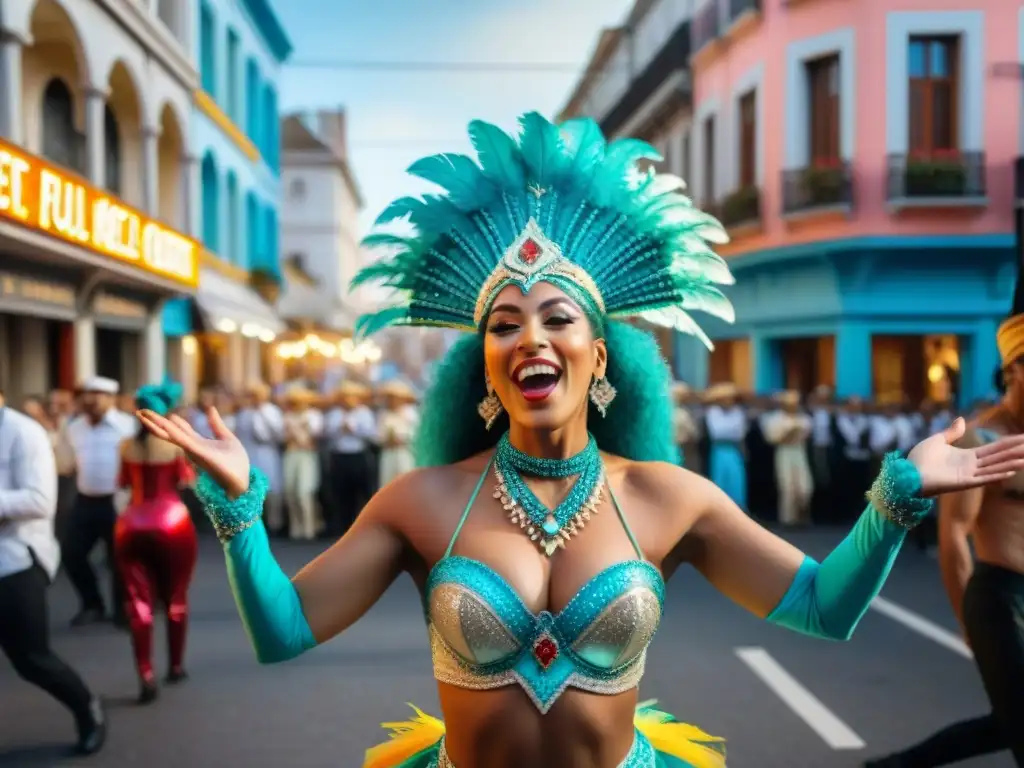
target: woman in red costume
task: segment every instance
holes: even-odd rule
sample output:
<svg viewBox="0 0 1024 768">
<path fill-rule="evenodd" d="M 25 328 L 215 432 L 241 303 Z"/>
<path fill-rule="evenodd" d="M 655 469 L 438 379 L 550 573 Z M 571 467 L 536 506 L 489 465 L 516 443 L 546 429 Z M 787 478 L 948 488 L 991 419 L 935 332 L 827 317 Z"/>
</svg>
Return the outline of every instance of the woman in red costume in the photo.
<svg viewBox="0 0 1024 768">
<path fill-rule="evenodd" d="M 188 590 L 197 558 L 196 532 L 187 508 L 179 496 L 178 487 L 194 482 L 194 472 L 180 448 L 141 430 L 138 436 L 122 444 L 120 487 L 130 489 L 131 497 L 115 528 L 115 558 L 125 586 L 127 615 L 141 688 L 139 702 L 146 705 L 157 697 L 151 654 L 155 603 L 160 602 L 166 609 L 170 664 L 166 683 L 180 682 L 187 677 L 183 664 L 188 618 Z M 135 396 L 138 407 L 157 411 L 165 415 L 174 410 L 181 396 L 181 385 L 169 384 L 143 386 Z"/>
</svg>

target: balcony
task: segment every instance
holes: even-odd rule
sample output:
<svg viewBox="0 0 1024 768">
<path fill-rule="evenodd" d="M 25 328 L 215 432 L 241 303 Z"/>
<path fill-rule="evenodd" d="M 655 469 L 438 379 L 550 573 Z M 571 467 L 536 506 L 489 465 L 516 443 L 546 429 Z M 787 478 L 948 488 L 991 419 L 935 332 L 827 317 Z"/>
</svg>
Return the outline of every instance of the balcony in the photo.
<svg viewBox="0 0 1024 768">
<path fill-rule="evenodd" d="M 785 218 L 796 218 L 823 213 L 847 212 L 853 208 L 853 186 L 852 169 L 849 163 L 837 160 L 829 163 L 815 163 L 807 167 L 782 171 L 782 213 Z"/>
<path fill-rule="evenodd" d="M 701 51 L 704 47 L 716 40 L 722 32 L 720 5 L 719 0 L 709 0 L 695 15 L 691 27 L 691 48 L 694 55 Z"/>
<path fill-rule="evenodd" d="M 954 150 L 939 150 L 928 153 L 896 154 L 888 156 L 887 199 L 891 208 L 974 208 L 987 206 L 985 152 L 962 152 Z"/>
<path fill-rule="evenodd" d="M 690 49 L 690 23 L 682 21 L 659 50 L 633 79 L 617 101 L 600 121 L 602 129 L 609 136 L 622 132 L 635 133 L 641 123 L 649 122 L 654 115 L 670 113 L 688 104 L 690 96 L 690 84 L 687 72 Z"/>
<path fill-rule="evenodd" d="M 727 0 L 728 6 L 728 17 L 726 25 L 727 29 L 741 20 L 747 18 L 760 14 L 762 4 L 761 0 Z"/>
<path fill-rule="evenodd" d="M 755 186 L 744 186 L 727 195 L 721 202 L 716 205 L 714 211 L 723 226 L 734 236 L 752 230 L 759 229 L 762 220 L 761 203 L 761 190 Z"/>
</svg>

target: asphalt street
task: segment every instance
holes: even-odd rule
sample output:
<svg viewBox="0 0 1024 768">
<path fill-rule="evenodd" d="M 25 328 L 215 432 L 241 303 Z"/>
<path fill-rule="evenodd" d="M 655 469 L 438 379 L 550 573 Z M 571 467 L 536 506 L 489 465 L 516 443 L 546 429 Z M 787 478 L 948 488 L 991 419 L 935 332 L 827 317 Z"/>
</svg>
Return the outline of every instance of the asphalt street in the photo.
<svg viewBox="0 0 1024 768">
<path fill-rule="evenodd" d="M 193 612 L 188 664 L 192 677 L 184 687 L 165 689 L 156 705 L 138 708 L 128 635 L 107 627 L 67 629 L 75 605 L 69 585 L 62 578 L 50 592 L 54 645 L 108 701 L 112 732 L 104 753 L 89 759 L 68 759 L 62 753 L 74 735 L 69 716 L 45 695 L 17 679 L 4 661 L 0 661 L 0 767 L 91 766 L 95 768 L 243 766 L 342 768 L 361 765 L 364 748 L 380 741 L 379 722 L 406 718 L 408 701 L 438 714 L 419 600 L 410 582 L 402 579 L 363 620 L 340 638 L 286 665 L 262 668 L 255 661 L 232 603 L 216 541 L 205 540 L 192 594 Z M 666 617 L 651 650 L 640 697 L 658 699 L 663 708 L 728 740 L 729 768 L 854 768 L 867 757 L 908 744 L 953 721 L 986 712 L 985 698 L 968 653 L 955 632 L 933 558 L 909 549 L 902 553 L 881 600 L 868 612 L 850 643 L 826 643 L 774 628 L 727 602 L 692 572 L 681 573 L 670 583 Z M 318 552 L 322 545 L 283 543 L 274 548 L 286 570 L 293 572 Z M 824 557 L 841 532 L 812 531 L 789 536 L 812 556 Z M 982 768 L 1011 768 L 1012 760 L 1003 755 L 966 764 Z"/>
</svg>

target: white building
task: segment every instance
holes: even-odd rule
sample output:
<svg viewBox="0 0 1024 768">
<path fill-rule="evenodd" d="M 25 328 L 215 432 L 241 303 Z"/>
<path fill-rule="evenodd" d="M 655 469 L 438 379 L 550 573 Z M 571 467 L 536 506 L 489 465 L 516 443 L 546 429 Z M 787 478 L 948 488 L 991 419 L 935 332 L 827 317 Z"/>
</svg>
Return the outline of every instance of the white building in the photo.
<svg viewBox="0 0 1024 768">
<path fill-rule="evenodd" d="M 96 372 L 118 378 L 126 388 L 162 378 L 169 359 L 160 320 L 166 299 L 193 292 L 198 278 L 198 248 L 188 234 L 198 175 L 189 137 L 191 104 L 198 77 L 190 53 L 194 12 L 192 0 L 140 0 L 136 2 L 100 2 L 96 0 L 0 0 L 0 384 L 14 396 L 72 384 Z"/>
<path fill-rule="evenodd" d="M 360 311 L 357 298 L 349 295 L 348 285 L 362 264 L 360 243 L 359 216 L 363 202 L 348 156 L 345 112 L 322 111 L 311 115 L 289 115 L 282 120 L 282 175 L 283 199 L 281 208 L 283 289 L 278 304 L 280 316 L 291 321 L 340 332 L 349 331 Z"/>
</svg>

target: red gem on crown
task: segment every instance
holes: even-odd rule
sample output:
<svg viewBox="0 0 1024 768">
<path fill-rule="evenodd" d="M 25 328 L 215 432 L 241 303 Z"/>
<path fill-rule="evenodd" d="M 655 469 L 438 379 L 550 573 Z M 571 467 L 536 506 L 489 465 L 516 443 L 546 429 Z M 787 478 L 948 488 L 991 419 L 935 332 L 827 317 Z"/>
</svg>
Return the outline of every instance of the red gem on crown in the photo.
<svg viewBox="0 0 1024 768">
<path fill-rule="evenodd" d="M 519 257 L 521 261 L 528 265 L 534 264 L 540 256 L 541 250 L 540 246 L 532 239 L 527 239 L 522 245 L 519 250 Z"/>
<path fill-rule="evenodd" d="M 533 649 L 534 656 L 543 669 L 547 669 L 557 658 L 559 654 L 558 646 L 555 640 L 549 636 L 544 635 L 535 642 Z"/>
</svg>

